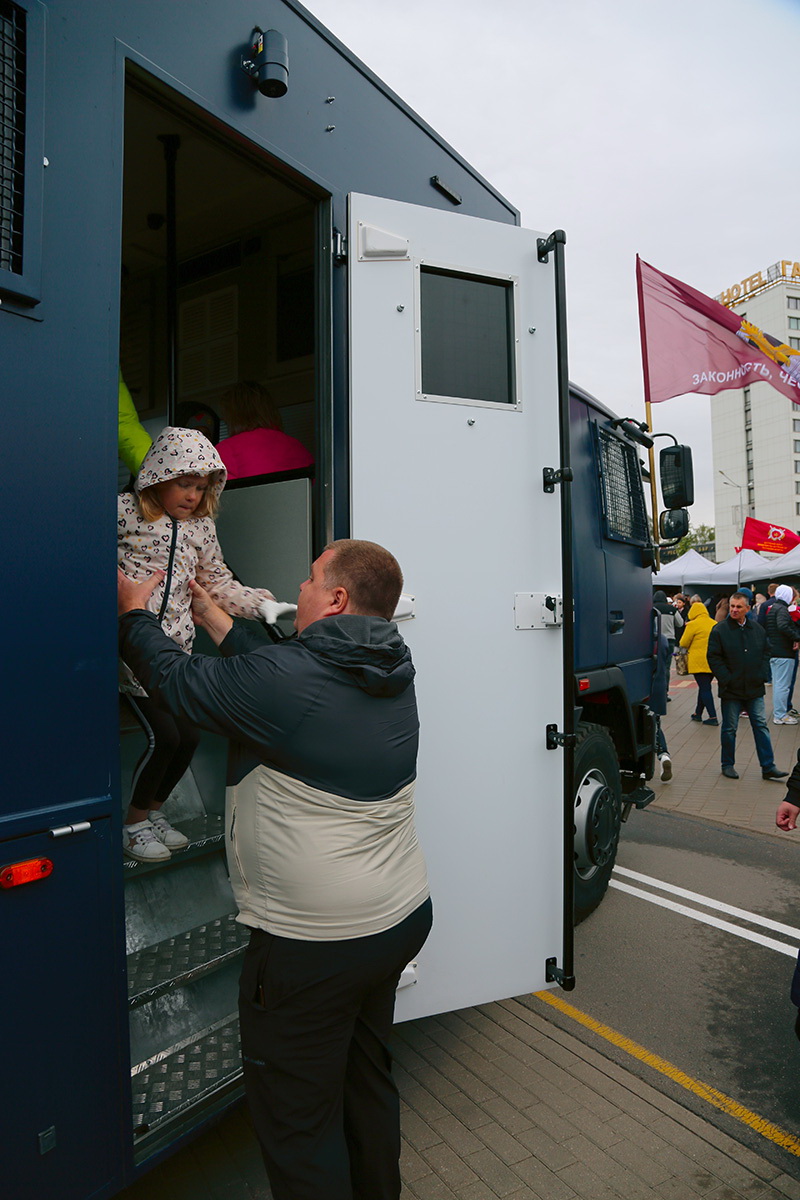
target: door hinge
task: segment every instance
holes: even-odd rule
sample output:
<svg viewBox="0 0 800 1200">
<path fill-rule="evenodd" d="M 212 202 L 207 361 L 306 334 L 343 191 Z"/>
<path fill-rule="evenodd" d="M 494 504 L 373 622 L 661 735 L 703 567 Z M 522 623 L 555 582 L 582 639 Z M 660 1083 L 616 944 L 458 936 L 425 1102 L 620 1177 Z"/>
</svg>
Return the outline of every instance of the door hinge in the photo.
<svg viewBox="0 0 800 1200">
<path fill-rule="evenodd" d="M 554 492 L 556 484 L 564 483 L 573 481 L 574 477 L 572 469 L 568 467 L 563 469 L 556 469 L 545 467 L 543 470 L 543 492 L 550 493 Z"/>
<path fill-rule="evenodd" d="M 332 252 L 333 260 L 335 265 L 343 265 L 347 260 L 347 241 L 343 234 L 337 229 L 333 229 Z"/>
<path fill-rule="evenodd" d="M 546 748 L 549 750 L 559 748 L 574 747 L 576 744 L 576 733 L 564 733 L 559 731 L 556 724 L 548 724 L 546 727 Z"/>
<path fill-rule="evenodd" d="M 546 969 L 546 981 L 558 983 L 564 991 L 570 991 L 574 989 L 576 985 L 576 979 L 574 975 L 566 975 L 562 968 L 558 967 L 556 957 L 546 959 L 545 965 Z"/>
<path fill-rule="evenodd" d="M 56 839 L 87 831 L 91 829 L 91 823 L 87 821 L 83 821 L 64 826 L 53 828 L 48 831 L 50 838 Z"/>
</svg>

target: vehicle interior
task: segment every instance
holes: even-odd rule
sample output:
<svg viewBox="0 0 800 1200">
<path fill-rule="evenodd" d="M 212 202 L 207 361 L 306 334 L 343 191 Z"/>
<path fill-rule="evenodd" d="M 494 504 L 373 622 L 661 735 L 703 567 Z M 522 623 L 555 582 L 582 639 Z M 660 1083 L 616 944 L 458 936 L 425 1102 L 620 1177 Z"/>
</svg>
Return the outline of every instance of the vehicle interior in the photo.
<svg viewBox="0 0 800 1200">
<path fill-rule="evenodd" d="M 325 457 L 325 425 L 319 399 L 316 242 L 319 199 L 254 148 L 162 86 L 131 73 L 126 86 L 120 329 L 120 367 L 142 422 L 152 437 L 191 407 L 206 406 L 221 417 L 221 437 L 227 433 L 219 400 L 238 381 L 253 380 L 267 387 L 280 414 L 284 432 L 298 439 L 314 456 L 316 467 L 239 480 L 226 486 L 216 527 L 225 560 L 242 583 L 269 588 L 280 600 L 295 600 L 315 550 L 326 538 L 327 518 L 313 487 Z M 189 838 L 188 847 L 155 864 L 122 857 L 125 885 L 135 1154 L 140 1161 L 228 1100 L 239 1079 L 237 980 L 247 931 L 236 923 L 224 852 L 225 747 L 222 739 L 204 734 L 191 766 L 165 805 L 165 816 Z M 122 803 L 126 807 L 133 772 L 147 745 L 142 728 L 120 699 Z M 120 464 L 119 490 L 130 487 L 129 471 Z M 194 649 L 214 652 L 208 638 Z M 170 182 L 169 153 L 175 162 Z"/>
</svg>

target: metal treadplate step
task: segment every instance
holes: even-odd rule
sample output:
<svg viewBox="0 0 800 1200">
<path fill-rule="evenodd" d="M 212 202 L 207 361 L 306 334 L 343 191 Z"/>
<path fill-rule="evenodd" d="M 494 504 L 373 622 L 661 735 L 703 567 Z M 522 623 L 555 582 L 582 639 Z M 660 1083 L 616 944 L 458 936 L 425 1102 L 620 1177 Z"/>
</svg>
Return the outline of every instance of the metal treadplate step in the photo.
<svg viewBox="0 0 800 1200">
<path fill-rule="evenodd" d="M 231 913 L 130 954 L 127 959 L 128 973 L 128 1001 L 130 1009 L 148 1002 L 166 992 L 220 968 L 231 960 L 242 954 L 249 938 L 250 930 L 235 920 L 235 914 Z"/>
<path fill-rule="evenodd" d="M 169 859 L 153 862 L 140 861 L 125 857 L 123 861 L 125 877 L 138 876 L 158 870 L 168 869 L 172 866 L 206 854 L 213 850 L 224 846 L 224 836 L 223 817 L 219 815 L 207 815 L 178 822 L 180 830 L 190 839 L 189 844 L 184 850 L 174 851 Z"/>
<path fill-rule="evenodd" d="M 134 1133 L 138 1138 L 152 1132 L 166 1121 L 208 1098 L 226 1086 L 236 1082 L 241 1074 L 241 1061 L 238 1017 L 232 1014 L 191 1039 L 135 1067 L 132 1072 L 132 1100 Z"/>
</svg>

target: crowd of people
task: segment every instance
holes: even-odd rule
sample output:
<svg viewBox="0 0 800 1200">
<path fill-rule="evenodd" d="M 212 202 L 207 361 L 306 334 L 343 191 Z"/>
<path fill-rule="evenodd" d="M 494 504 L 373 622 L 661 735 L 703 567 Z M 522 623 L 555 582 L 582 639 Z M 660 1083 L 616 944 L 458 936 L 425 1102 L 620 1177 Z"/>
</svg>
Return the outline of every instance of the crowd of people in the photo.
<svg viewBox="0 0 800 1200">
<path fill-rule="evenodd" d="M 660 615 L 661 641 L 669 673 L 672 655 L 686 654 L 685 670 L 697 681 L 697 701 L 690 720 L 718 727 L 711 681 L 716 679 L 722 717 L 720 735 L 722 776 L 734 780 L 740 779 L 735 767 L 736 736 L 740 717 L 745 714 L 750 722 L 763 780 L 786 781 L 786 795 L 777 808 L 775 823 L 785 833 L 796 829 L 800 813 L 800 749 L 791 774 L 776 767 L 766 713 L 765 697 L 767 684 L 772 685 L 772 720 L 775 725 L 798 725 L 800 714 L 793 703 L 800 645 L 800 591 L 787 583 L 771 582 L 765 595 L 744 587 L 716 599 L 678 593 L 668 600 L 663 592 L 655 592 L 653 604 Z M 662 783 L 671 780 L 673 769 L 659 721 L 667 706 L 662 696 L 664 669 L 661 652 L 656 657 L 651 703 L 658 727 L 657 737 Z M 791 1000 L 798 1008 L 794 1032 L 800 1040 L 800 954 L 791 987 Z"/>
<path fill-rule="evenodd" d="M 775 765 L 765 706 L 766 686 L 772 684 L 772 723 L 778 725 L 796 725 L 800 720 L 800 713 L 794 706 L 793 694 L 797 675 L 800 643 L 800 592 L 791 585 L 771 582 L 765 595 L 743 586 L 730 595 L 703 598 L 698 594 L 677 593 L 668 599 L 662 590 L 654 593 L 653 606 L 660 615 L 661 632 L 680 673 L 692 674 L 697 685 L 697 700 L 690 720 L 710 726 L 720 727 L 712 684 L 716 679 L 721 715 L 721 773 L 729 779 L 739 779 L 734 763 L 739 716 L 746 715 L 752 730 L 763 778 L 775 781 L 786 777 Z M 672 778 L 672 762 L 664 747 L 659 746 L 662 782 Z"/>
</svg>

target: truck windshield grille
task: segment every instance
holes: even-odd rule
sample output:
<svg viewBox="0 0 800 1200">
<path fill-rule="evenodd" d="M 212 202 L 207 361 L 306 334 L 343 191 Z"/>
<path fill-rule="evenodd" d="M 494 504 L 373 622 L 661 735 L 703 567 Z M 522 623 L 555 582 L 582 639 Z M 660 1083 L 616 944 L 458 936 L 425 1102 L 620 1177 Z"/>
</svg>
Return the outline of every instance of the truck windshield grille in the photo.
<svg viewBox="0 0 800 1200">
<path fill-rule="evenodd" d="M 0 0 L 0 268 L 19 274 L 22 272 L 25 134 L 25 12 L 17 5 L 6 0 Z"/>
<path fill-rule="evenodd" d="M 644 500 L 639 460 L 634 448 L 601 428 L 597 428 L 601 488 L 606 536 L 611 539 L 647 546 L 650 540 L 648 518 Z"/>
</svg>

